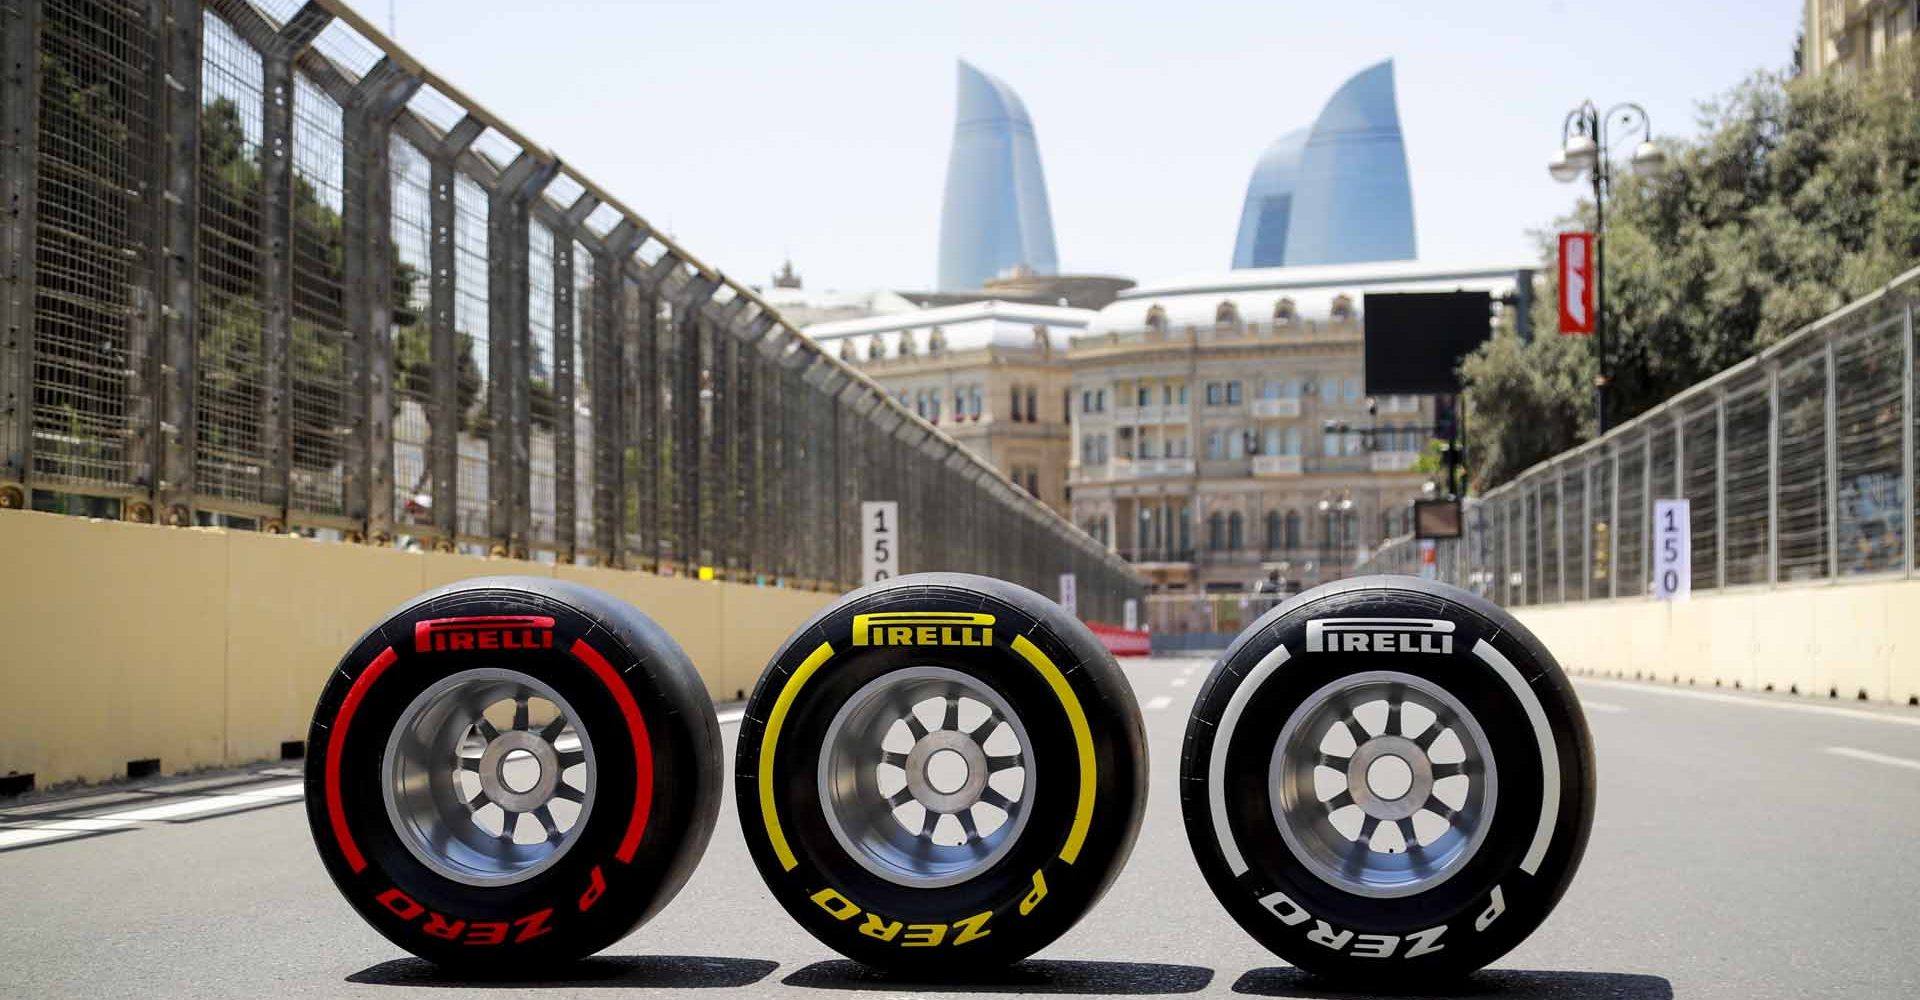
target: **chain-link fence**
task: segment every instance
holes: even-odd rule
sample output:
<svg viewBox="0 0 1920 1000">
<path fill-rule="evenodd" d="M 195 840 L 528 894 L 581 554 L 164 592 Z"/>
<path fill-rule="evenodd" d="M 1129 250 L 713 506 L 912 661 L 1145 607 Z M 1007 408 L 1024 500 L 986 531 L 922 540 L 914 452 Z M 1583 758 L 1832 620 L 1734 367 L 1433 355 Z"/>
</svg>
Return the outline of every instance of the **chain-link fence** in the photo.
<svg viewBox="0 0 1920 1000">
<path fill-rule="evenodd" d="M 1466 505 L 1464 538 L 1436 543 L 1428 555 L 1414 539 L 1400 537 L 1380 547 L 1362 571 L 1422 573 L 1477 590 L 1507 606 L 1638 596 L 1649 593 L 1654 500 L 1679 497 L 1690 501 L 1691 587 L 1696 591 L 1913 575 L 1915 516 L 1915 302 L 1920 293 L 1920 268 L 1601 437 L 1539 465 Z"/>
<path fill-rule="evenodd" d="M 858 502 L 895 499 L 901 504 L 900 568 L 982 571 L 1049 592 L 1071 571 L 1085 616 L 1114 622 L 1141 586 L 1124 563 L 801 335 L 753 294 L 688 253 L 613 196 L 437 77 L 336 0 L 6 0 L 0 7 L 5 84 L 0 90 L 0 291 L 0 504 L 166 523 L 290 531 L 349 540 L 822 588 L 846 587 L 858 575 Z"/>
</svg>

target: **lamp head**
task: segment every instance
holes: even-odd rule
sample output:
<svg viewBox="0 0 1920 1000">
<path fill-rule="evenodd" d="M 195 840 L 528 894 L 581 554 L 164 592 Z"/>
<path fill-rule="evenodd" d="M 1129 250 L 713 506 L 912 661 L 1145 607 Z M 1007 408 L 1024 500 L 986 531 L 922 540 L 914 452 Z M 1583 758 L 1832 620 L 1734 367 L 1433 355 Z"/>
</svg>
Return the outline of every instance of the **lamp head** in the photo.
<svg viewBox="0 0 1920 1000">
<path fill-rule="evenodd" d="M 1548 169 L 1551 176 L 1557 181 L 1563 183 L 1571 183 L 1580 176 L 1581 170 L 1569 162 L 1564 149 L 1555 149 L 1548 162 Z"/>
<path fill-rule="evenodd" d="M 1597 165 L 1599 154 L 1598 145 L 1592 136 L 1577 133 L 1566 141 L 1564 149 L 1565 160 L 1576 172 L 1591 170 Z"/>
<path fill-rule="evenodd" d="M 1656 177 L 1663 173 L 1667 165 L 1667 155 L 1649 140 L 1639 144 L 1634 153 L 1631 162 L 1631 169 L 1636 176 L 1647 178 Z"/>
</svg>

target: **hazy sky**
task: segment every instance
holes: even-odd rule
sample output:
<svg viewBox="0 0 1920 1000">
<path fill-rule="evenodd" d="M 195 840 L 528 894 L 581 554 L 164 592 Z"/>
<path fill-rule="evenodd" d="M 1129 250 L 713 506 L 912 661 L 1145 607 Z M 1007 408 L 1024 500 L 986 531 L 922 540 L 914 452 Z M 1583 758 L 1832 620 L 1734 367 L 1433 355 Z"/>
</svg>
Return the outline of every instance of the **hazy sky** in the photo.
<svg viewBox="0 0 1920 1000">
<path fill-rule="evenodd" d="M 1035 120 L 1063 271 L 1125 274 L 1143 281 L 1227 269 L 1249 170 L 1270 140 L 1310 121 L 1347 75 L 1392 56 L 1412 178 L 1419 257 L 1438 264 L 1519 262 L 1533 255 L 1526 234 L 1568 208 L 1578 189 L 1552 182 L 1544 168 L 1566 111 L 1583 98 L 1644 103 L 1660 135 L 1694 135 L 1698 106 L 1757 70 L 1788 65 L 1802 10 L 1796 0 L 1468 0 L 1288 2 L 764 2 L 706 3 L 550 1 L 539 5 L 446 0 L 393 0 L 398 39 L 428 65 L 618 195 L 709 263 L 747 283 L 761 284 L 789 253 L 810 288 L 931 287 L 955 96 L 955 57 L 964 57 L 1016 88 Z M 361 0 L 360 11 L 384 28 L 390 15 L 384 0 Z"/>
</svg>

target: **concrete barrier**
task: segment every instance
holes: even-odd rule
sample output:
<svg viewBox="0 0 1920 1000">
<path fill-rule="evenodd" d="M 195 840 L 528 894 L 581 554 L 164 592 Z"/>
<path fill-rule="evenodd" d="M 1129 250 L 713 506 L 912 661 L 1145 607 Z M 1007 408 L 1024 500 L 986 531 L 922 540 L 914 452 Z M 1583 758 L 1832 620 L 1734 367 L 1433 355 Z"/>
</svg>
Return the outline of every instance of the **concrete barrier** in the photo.
<svg viewBox="0 0 1920 1000">
<path fill-rule="evenodd" d="M 1702 593 L 1683 603 L 1637 599 L 1519 608 L 1513 611 L 1570 671 L 1606 676 L 1640 677 L 1694 685 L 1797 692 L 1815 696 L 1905 702 L 1920 697 L 1920 581 L 1894 580 Z"/>
<path fill-rule="evenodd" d="M 20 511 L 0 511 L 0 701 L 7 709 L 0 731 L 0 775 L 32 773 L 38 786 L 121 777 L 129 760 L 158 759 L 163 773 L 277 758 L 283 742 L 304 739 L 315 699 L 329 671 L 348 647 L 386 612 L 421 591 L 452 581 L 497 573 L 556 576 L 598 587 L 634 604 L 661 623 L 687 651 L 718 700 L 748 692 L 780 641 L 835 595 L 590 568 L 396 550 L 220 529 L 176 529 Z"/>
</svg>

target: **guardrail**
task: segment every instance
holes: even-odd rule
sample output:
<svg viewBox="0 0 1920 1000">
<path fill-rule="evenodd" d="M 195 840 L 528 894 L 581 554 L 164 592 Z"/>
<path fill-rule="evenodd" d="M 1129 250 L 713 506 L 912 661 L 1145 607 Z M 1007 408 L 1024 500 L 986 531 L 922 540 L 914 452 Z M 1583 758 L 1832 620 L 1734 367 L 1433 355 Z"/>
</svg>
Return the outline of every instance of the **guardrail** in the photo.
<svg viewBox="0 0 1920 1000">
<path fill-rule="evenodd" d="M 1652 504 L 1658 498 L 1690 500 L 1691 586 L 1694 592 L 1912 577 L 1915 563 L 1915 300 L 1920 291 L 1919 268 L 1597 439 L 1540 464 L 1466 505 L 1464 538 L 1435 546 L 1431 572 L 1514 607 L 1639 596 L 1648 592 Z M 1383 544 L 1361 571 L 1420 572 L 1419 543 L 1405 536 Z"/>
<path fill-rule="evenodd" d="M 433 73 L 338 0 L 13 0 L 0 9 L 6 85 L 0 92 L 0 283 L 0 445 L 0 504 L 179 525 L 223 525 L 392 545 L 822 588 L 843 588 L 859 575 L 857 503 L 870 498 L 901 502 L 901 570 L 971 569 L 1052 593 L 1059 573 L 1075 572 L 1083 612 L 1112 621 L 1141 587 L 1125 563 L 799 333 L 751 291 L 691 254 L 612 194 Z"/>
</svg>

